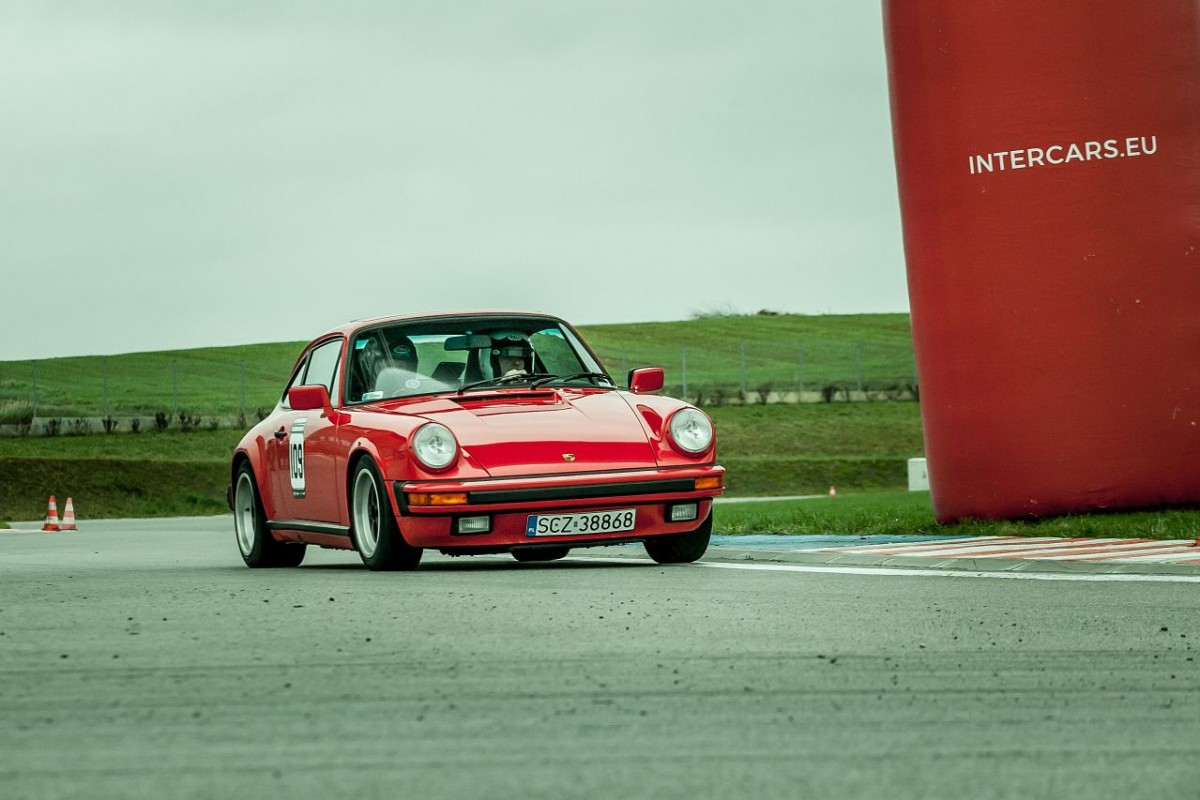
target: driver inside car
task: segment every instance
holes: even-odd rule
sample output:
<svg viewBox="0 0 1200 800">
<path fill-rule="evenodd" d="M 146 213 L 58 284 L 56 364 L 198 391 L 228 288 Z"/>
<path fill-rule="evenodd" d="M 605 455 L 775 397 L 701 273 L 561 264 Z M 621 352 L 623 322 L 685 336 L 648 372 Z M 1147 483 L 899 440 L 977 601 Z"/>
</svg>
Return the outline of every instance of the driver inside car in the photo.
<svg viewBox="0 0 1200 800">
<path fill-rule="evenodd" d="M 491 354 L 494 374 L 498 377 L 507 377 L 534 373 L 534 352 L 526 334 L 513 331 L 491 333 L 492 343 Z"/>
</svg>

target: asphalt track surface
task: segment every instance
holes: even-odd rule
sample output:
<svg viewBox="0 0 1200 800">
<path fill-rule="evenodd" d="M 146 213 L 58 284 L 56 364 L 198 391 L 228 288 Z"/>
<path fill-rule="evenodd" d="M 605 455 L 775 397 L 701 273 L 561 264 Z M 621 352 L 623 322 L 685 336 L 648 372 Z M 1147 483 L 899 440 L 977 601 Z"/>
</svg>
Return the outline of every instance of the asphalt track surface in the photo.
<svg viewBox="0 0 1200 800">
<path fill-rule="evenodd" d="M 715 552 L 697 565 L 661 567 L 645 561 L 634 547 L 577 552 L 584 558 L 528 566 L 500 556 L 450 560 L 433 554 L 415 573 L 370 574 L 353 554 L 312 550 L 299 570 L 251 571 L 240 565 L 228 517 L 84 524 L 81 533 L 0 532 L 0 798 L 638 798 L 1068 798 L 1197 798 L 1200 791 L 1200 584 L 1194 576 L 1072 575 L 1076 580 L 1025 580 L 932 570 L 820 571 L 830 568 Z"/>
</svg>

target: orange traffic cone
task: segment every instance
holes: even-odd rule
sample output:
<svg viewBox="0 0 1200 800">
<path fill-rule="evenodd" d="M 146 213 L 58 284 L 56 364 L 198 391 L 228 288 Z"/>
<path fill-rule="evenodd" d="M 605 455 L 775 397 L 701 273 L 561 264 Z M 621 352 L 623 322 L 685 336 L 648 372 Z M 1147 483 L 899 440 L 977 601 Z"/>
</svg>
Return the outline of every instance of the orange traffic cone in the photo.
<svg viewBox="0 0 1200 800">
<path fill-rule="evenodd" d="M 68 497 L 64 511 L 60 530 L 65 531 L 78 531 L 73 506 L 72 498 Z"/>
<path fill-rule="evenodd" d="M 829 488 L 828 496 L 831 498 L 837 498 L 837 491 L 835 486 L 831 485 Z"/>
<path fill-rule="evenodd" d="M 42 530 L 49 532 L 56 532 L 60 530 L 55 496 L 51 495 L 49 498 L 48 512 Z"/>
</svg>

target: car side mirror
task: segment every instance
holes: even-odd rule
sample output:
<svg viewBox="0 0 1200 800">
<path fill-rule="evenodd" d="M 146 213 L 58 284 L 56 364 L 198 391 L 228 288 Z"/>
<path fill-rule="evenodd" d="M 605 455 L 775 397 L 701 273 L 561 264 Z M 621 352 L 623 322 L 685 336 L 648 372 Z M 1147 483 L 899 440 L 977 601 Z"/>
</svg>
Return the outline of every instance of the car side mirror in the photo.
<svg viewBox="0 0 1200 800">
<path fill-rule="evenodd" d="M 291 388 L 288 392 L 288 399 L 291 409 L 296 411 L 315 410 L 319 409 L 326 410 L 331 409 L 331 401 L 327 389 L 322 385 L 304 385 Z"/>
<path fill-rule="evenodd" d="M 663 388 L 665 380 L 664 370 L 660 367 L 644 367 L 630 370 L 628 377 L 628 383 L 630 391 L 636 394 L 656 392 Z"/>
</svg>

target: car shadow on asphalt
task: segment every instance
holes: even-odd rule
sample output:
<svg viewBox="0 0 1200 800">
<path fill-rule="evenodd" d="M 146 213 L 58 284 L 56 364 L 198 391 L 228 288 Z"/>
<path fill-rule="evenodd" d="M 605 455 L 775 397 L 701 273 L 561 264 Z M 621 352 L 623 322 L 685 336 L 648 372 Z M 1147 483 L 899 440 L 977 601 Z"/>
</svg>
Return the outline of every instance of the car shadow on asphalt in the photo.
<svg viewBox="0 0 1200 800">
<path fill-rule="evenodd" d="M 460 559 L 423 562 L 412 572 L 418 573 L 431 572 L 464 572 L 564 570 L 592 570 L 642 568 L 660 566 L 630 559 L 627 563 L 613 561 L 576 561 L 569 558 L 559 561 L 540 563 L 522 563 L 511 559 L 464 557 Z M 361 563 L 349 562 L 344 564 L 340 563 L 303 564 L 297 569 L 314 571 L 369 570 Z"/>
</svg>

